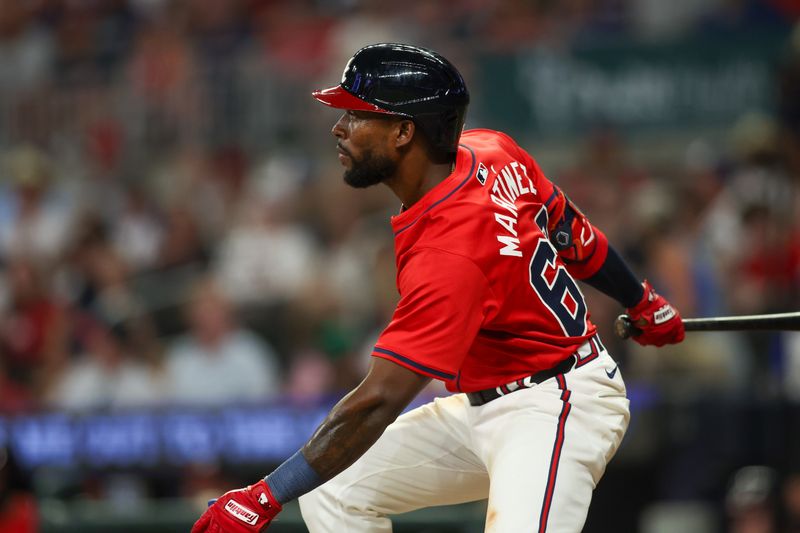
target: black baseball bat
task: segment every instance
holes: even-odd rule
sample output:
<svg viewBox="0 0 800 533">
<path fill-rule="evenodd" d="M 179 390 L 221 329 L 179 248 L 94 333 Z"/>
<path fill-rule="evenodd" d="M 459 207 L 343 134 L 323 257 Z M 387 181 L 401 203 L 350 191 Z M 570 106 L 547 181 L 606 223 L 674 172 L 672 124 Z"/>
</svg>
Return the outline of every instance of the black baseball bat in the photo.
<svg viewBox="0 0 800 533">
<path fill-rule="evenodd" d="M 773 330 L 800 331 L 800 312 L 789 312 L 785 313 L 754 315 L 695 318 L 688 318 L 682 319 L 686 331 L 729 331 L 752 330 Z M 615 321 L 615 332 L 619 338 L 625 339 L 640 334 L 641 330 L 635 326 L 628 315 L 622 314 Z"/>
</svg>

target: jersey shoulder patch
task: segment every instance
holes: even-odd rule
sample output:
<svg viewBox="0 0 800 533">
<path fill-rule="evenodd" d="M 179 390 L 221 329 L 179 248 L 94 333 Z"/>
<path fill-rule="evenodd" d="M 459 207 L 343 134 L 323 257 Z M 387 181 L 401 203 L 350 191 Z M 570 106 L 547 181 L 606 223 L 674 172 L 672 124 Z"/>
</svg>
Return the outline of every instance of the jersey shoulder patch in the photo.
<svg viewBox="0 0 800 533">
<path fill-rule="evenodd" d="M 475 176 L 476 178 L 482 186 L 485 185 L 486 181 L 488 177 L 488 170 L 486 166 L 481 162 L 478 166 Z"/>
</svg>

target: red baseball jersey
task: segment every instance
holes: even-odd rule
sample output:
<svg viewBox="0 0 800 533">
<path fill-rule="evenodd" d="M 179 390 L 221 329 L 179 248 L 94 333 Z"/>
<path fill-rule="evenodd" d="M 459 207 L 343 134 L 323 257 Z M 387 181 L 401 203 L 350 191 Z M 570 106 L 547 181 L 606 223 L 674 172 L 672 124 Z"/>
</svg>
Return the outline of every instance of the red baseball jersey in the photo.
<svg viewBox="0 0 800 533">
<path fill-rule="evenodd" d="M 568 266 L 548 239 L 555 222 L 549 218 L 563 214 L 567 199 L 543 174 L 535 161 L 508 136 L 492 130 L 466 130 L 461 138 L 454 171 L 416 203 L 391 219 L 395 240 L 399 302 L 389 325 L 381 334 L 372 354 L 445 382 L 448 390 L 470 392 L 499 386 L 552 367 L 574 353 L 579 346 L 595 333 L 583 296 L 569 270 L 583 278 L 597 270 L 605 258 L 607 246 L 601 233 L 587 223 L 579 238 L 586 245 L 601 240 L 604 246 L 592 246 L 592 255 Z"/>
</svg>

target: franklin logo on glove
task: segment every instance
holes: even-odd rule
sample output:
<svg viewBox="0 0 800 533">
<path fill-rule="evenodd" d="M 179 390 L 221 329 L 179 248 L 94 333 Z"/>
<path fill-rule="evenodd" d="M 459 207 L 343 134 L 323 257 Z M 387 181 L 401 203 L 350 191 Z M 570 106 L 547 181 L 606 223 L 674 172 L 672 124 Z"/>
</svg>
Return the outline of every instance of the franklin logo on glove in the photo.
<svg viewBox="0 0 800 533">
<path fill-rule="evenodd" d="M 248 524 L 253 525 L 257 522 L 259 515 L 255 512 L 249 509 L 248 509 L 232 500 L 229 500 L 225 506 L 225 510 L 230 514 Z"/>
</svg>

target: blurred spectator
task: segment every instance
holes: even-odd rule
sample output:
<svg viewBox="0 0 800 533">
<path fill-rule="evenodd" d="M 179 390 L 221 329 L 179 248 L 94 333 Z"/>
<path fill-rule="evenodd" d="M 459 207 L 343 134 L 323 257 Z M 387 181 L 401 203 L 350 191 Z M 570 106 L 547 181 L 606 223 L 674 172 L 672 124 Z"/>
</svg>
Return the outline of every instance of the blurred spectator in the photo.
<svg viewBox="0 0 800 533">
<path fill-rule="evenodd" d="M 198 234 L 191 241 L 215 241 L 225 235 L 235 221 L 238 207 L 249 192 L 249 162 L 247 157 L 237 146 L 223 149 L 205 151 L 192 148 L 188 148 L 174 152 L 156 168 L 151 189 L 170 219 L 174 213 L 187 219 L 180 225 L 191 225 Z"/>
<path fill-rule="evenodd" d="M 165 215 L 165 223 L 164 234 L 160 241 L 160 245 L 155 266 L 160 269 L 169 269 L 195 264 L 205 266 L 209 260 L 209 253 L 203 240 L 200 227 L 192 211 L 180 204 L 169 206 Z"/>
<path fill-rule="evenodd" d="M 101 2 L 87 2 L 55 3 L 49 14 L 57 27 L 58 47 L 57 65 L 62 84 L 82 84 L 104 81 L 114 74 L 119 62 L 123 59 L 129 48 L 136 29 L 134 14 L 130 9 L 128 0 L 105 0 Z"/>
<path fill-rule="evenodd" d="M 53 34 L 33 22 L 33 11 L 28 2 L 4 1 L 0 10 L 0 95 L 15 96 L 36 88 L 48 81 L 52 73 L 54 57 Z"/>
<path fill-rule="evenodd" d="M 22 470 L 10 448 L 0 447 L 0 531 L 11 533 L 37 533 L 39 529 L 39 517 L 38 508 L 28 476 Z"/>
<path fill-rule="evenodd" d="M 800 251 L 794 210 L 800 197 L 800 182 L 793 179 L 779 150 L 778 133 L 774 120 L 759 114 L 747 114 L 738 121 L 731 134 L 731 142 L 737 158 L 737 167 L 707 213 L 705 232 L 719 266 L 718 271 L 735 290 L 727 293 L 729 307 L 734 311 L 743 314 L 785 310 L 795 303 L 800 287 Z"/>
<path fill-rule="evenodd" d="M 75 146 L 70 149 L 77 152 L 72 173 L 76 176 L 68 182 L 69 193 L 79 216 L 90 216 L 97 217 L 106 224 L 112 224 L 126 208 L 127 194 L 124 171 L 125 140 L 123 127 L 119 120 L 111 115 L 115 100 L 111 89 L 93 88 L 81 91 L 73 104 L 80 109 L 81 119 L 87 123 L 76 135 Z"/>
<path fill-rule="evenodd" d="M 185 33 L 185 18 L 180 8 L 181 2 L 173 2 L 148 23 L 139 28 L 127 68 L 130 92 L 125 112 L 125 122 L 132 138 L 143 141 L 146 148 L 151 150 L 153 154 L 161 154 L 177 143 L 190 143 L 207 130 L 203 128 L 205 116 L 201 104 L 204 100 L 201 84 L 197 83 L 198 65 L 192 53 L 191 44 Z"/>
<path fill-rule="evenodd" d="M 30 146 L 19 146 L 6 154 L 6 174 L 10 179 L 10 190 L 7 189 L 0 194 L 0 257 L 7 257 L 11 255 L 26 255 L 36 260 L 45 261 L 53 261 L 63 249 L 68 235 L 71 207 L 60 202 L 52 185 L 54 167 L 52 161 L 42 151 Z"/>
<path fill-rule="evenodd" d="M 767 206 L 752 206 L 742 214 L 744 226 L 741 240 L 747 252 L 743 256 L 737 266 L 738 270 L 735 274 L 739 290 L 734 296 L 733 304 L 744 312 L 763 312 L 792 310 L 800 295 L 800 232 L 792 226 L 791 220 L 773 211 Z"/>
<path fill-rule="evenodd" d="M 66 274 L 69 294 L 77 307 L 107 323 L 115 323 L 140 314 L 142 305 L 139 294 L 135 294 L 130 284 L 130 269 L 110 240 L 107 227 L 103 222 L 92 216 L 88 216 L 81 220 L 76 230 L 75 241 L 69 255 L 70 261 Z"/>
<path fill-rule="evenodd" d="M 166 388 L 169 400 L 180 405 L 219 406 L 227 402 L 262 401 L 276 396 L 280 391 L 280 378 L 277 358 L 271 347 L 251 333 L 237 324 L 231 304 L 212 278 L 198 280 L 192 289 L 186 311 L 190 332 L 173 342 L 167 353 L 166 366 Z"/>
<path fill-rule="evenodd" d="M 3 365 L 9 379 L 36 394 L 46 384 L 55 368 L 66 357 L 66 321 L 65 306 L 54 297 L 46 273 L 30 260 L 22 258 L 12 258 L 5 271 L 9 294 L 7 307 L 0 311 L 0 352 L 5 360 Z"/>
<path fill-rule="evenodd" d="M 128 188 L 124 210 L 118 214 L 113 223 L 113 240 L 115 248 L 127 265 L 135 271 L 141 271 L 154 267 L 157 263 L 163 236 L 163 229 L 154 208 L 144 190 L 135 186 Z"/>
<path fill-rule="evenodd" d="M 235 144 L 214 150 L 211 154 L 207 164 L 207 173 L 203 176 L 207 182 L 210 194 L 217 203 L 216 207 L 219 211 L 220 219 L 217 223 L 217 229 L 221 232 L 227 232 L 235 221 L 237 210 L 246 198 L 249 192 L 250 168 L 249 158 L 242 148 Z"/>
<path fill-rule="evenodd" d="M 783 531 L 790 533 L 795 533 L 800 532 L 800 473 L 795 472 L 787 477 L 782 488 L 782 501 L 784 513 L 784 518 Z"/>
<path fill-rule="evenodd" d="M 164 396 L 160 371 L 152 359 L 148 361 L 148 354 L 137 351 L 147 348 L 131 341 L 133 321 L 109 326 L 86 319 L 79 326 L 82 352 L 74 362 L 67 367 L 48 393 L 48 403 L 56 408 L 77 412 L 105 409 L 117 409 L 147 407 L 161 404 Z"/>
<path fill-rule="evenodd" d="M 56 39 L 57 37 L 56 74 L 61 85 L 76 85 L 87 84 L 97 80 L 100 76 L 100 69 L 99 57 L 103 50 L 102 44 L 98 38 L 102 35 L 99 27 L 101 20 L 99 10 L 89 3 L 79 2 L 58 11 Z"/>
<path fill-rule="evenodd" d="M 263 305 L 278 303 L 297 297 L 312 282 L 317 263 L 315 243 L 306 227 L 295 223 L 290 219 L 286 203 L 271 202 L 256 194 L 248 197 L 241 206 L 240 218 L 219 245 L 215 267 L 225 291 L 236 303 L 258 302 Z"/>
<path fill-rule="evenodd" d="M 691 219 L 685 216 L 674 216 L 680 211 L 677 196 L 666 182 L 649 182 L 638 190 L 636 205 L 632 209 L 639 239 L 634 248 L 641 254 L 642 264 L 641 268 L 670 300 L 686 316 L 695 315 L 695 296 L 691 269 L 693 257 L 691 253 L 695 237 L 688 226 Z"/>
<path fill-rule="evenodd" d="M 0 350 L 0 393 L 0 414 L 5 414 L 16 415 L 31 411 L 40 406 L 36 400 L 36 396 L 31 388 L 22 383 L 15 380 L 8 372 L 4 354 Z"/>
<path fill-rule="evenodd" d="M 764 466 L 746 466 L 737 471 L 726 496 L 726 508 L 728 519 L 728 526 L 725 530 L 731 533 L 777 533 L 776 508 L 777 475 L 772 469 Z"/>
<path fill-rule="evenodd" d="M 315 297 L 319 302 L 325 294 L 334 301 L 324 311 L 330 315 L 336 314 L 340 318 L 355 326 L 371 328 L 375 326 L 374 322 L 387 321 L 391 318 L 391 314 L 386 315 L 379 311 L 379 305 L 386 299 L 392 300 L 389 305 L 396 304 L 398 293 L 395 283 L 396 267 L 393 261 L 383 261 L 382 254 L 393 252 L 393 243 L 387 226 L 383 224 L 386 220 L 384 212 L 370 217 L 364 216 L 350 228 L 349 235 L 343 236 L 341 241 L 331 243 L 326 258 L 326 267 L 317 278 L 323 286 Z M 385 269 L 380 268 L 379 262 L 386 262 Z M 372 281 L 368 285 L 365 280 Z"/>
</svg>

